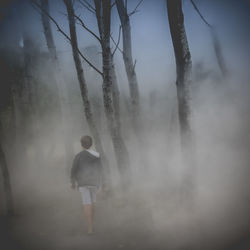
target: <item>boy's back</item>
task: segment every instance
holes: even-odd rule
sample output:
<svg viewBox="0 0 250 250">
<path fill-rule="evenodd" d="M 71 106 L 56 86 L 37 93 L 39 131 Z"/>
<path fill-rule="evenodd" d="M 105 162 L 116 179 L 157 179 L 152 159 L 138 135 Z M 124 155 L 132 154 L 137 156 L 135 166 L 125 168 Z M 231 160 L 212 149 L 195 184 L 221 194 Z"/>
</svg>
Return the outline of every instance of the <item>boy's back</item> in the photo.
<svg viewBox="0 0 250 250">
<path fill-rule="evenodd" d="M 71 179 L 75 180 L 77 182 L 78 186 L 100 186 L 101 176 L 101 169 L 102 171 L 101 161 L 99 156 L 97 152 L 93 152 L 85 150 L 82 151 L 76 155 L 74 160 L 73 165 L 71 172 Z"/>
</svg>

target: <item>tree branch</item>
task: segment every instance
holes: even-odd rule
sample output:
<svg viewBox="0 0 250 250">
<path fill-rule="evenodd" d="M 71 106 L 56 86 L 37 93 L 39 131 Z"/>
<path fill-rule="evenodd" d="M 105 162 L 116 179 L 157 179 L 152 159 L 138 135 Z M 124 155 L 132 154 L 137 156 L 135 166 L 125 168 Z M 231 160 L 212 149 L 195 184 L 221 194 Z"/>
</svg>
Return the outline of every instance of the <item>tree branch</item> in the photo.
<svg viewBox="0 0 250 250">
<path fill-rule="evenodd" d="M 137 63 L 136 59 L 133 66 L 133 73 L 135 71 L 136 61 Z"/>
<path fill-rule="evenodd" d="M 101 39 L 92 31 L 88 28 L 79 16 L 75 15 L 73 16 L 80 22 L 81 26 L 91 34 L 101 43 Z"/>
<path fill-rule="evenodd" d="M 31 4 L 34 4 L 37 8 L 50 18 L 50 20 L 54 23 L 57 28 L 58 31 L 65 36 L 67 40 L 71 41 L 70 37 L 63 31 L 53 17 L 44 9 L 42 7 L 40 4 L 38 4 L 36 0 L 30 0 Z M 35 7 L 33 5 L 31 6 Z M 35 9 L 37 10 L 36 7 Z"/>
<path fill-rule="evenodd" d="M 60 14 L 67 17 L 67 14 L 62 12 L 63 11 L 59 11 Z"/>
<path fill-rule="evenodd" d="M 110 37 L 112 41 L 115 45 L 117 48 L 115 49 L 118 49 L 123 55 L 123 52 L 121 48 L 120 49 L 118 45 L 120 44 L 117 44 L 111 34 Z M 113 52 L 113 54 L 114 54 L 114 53 Z"/>
<path fill-rule="evenodd" d="M 78 0 L 80 4 L 86 8 L 88 10 L 94 14 L 95 14 L 96 11 L 94 7 L 85 0 L 82 0 L 85 2 L 83 2 L 80 0 Z"/>
<path fill-rule="evenodd" d="M 103 23 L 101 21 L 102 17 L 101 8 L 101 2 L 100 0 L 96 0 L 94 1 L 95 5 L 95 11 L 96 9 L 95 13 L 98 26 L 100 37 L 101 41 L 103 41 L 104 36 L 104 32 Z"/>
<path fill-rule="evenodd" d="M 203 21 L 209 28 L 213 28 L 213 26 L 208 23 L 201 13 L 196 5 L 193 0 L 190 0 L 191 3 L 196 11 Z"/>
<path fill-rule="evenodd" d="M 129 14 L 128 15 L 130 16 L 136 13 L 137 12 L 138 12 L 137 8 L 138 8 L 143 1 L 144 0 L 140 0 L 133 11 Z M 127 5 L 126 8 L 127 10 Z"/>
<path fill-rule="evenodd" d="M 45 10 L 44 10 L 40 4 L 38 4 L 36 0 L 30 0 L 31 4 L 33 4 L 37 7 L 45 14 L 46 14 L 55 25 L 56 26 L 58 31 L 71 43 L 71 39 L 61 28 L 53 17 Z M 78 47 L 77 50 L 77 51 L 84 61 L 98 73 L 103 77 L 103 73 L 99 70 L 84 56 L 79 49 Z"/>
<path fill-rule="evenodd" d="M 111 10 L 112 8 L 116 3 L 116 0 L 114 0 L 114 1 L 111 5 Z"/>
<path fill-rule="evenodd" d="M 118 40 L 116 44 L 116 46 L 112 54 L 112 58 L 113 57 L 119 45 L 120 41 L 121 30 L 121 26 L 120 24 L 119 31 Z M 111 39 L 112 39 L 112 38 L 111 37 Z"/>
</svg>

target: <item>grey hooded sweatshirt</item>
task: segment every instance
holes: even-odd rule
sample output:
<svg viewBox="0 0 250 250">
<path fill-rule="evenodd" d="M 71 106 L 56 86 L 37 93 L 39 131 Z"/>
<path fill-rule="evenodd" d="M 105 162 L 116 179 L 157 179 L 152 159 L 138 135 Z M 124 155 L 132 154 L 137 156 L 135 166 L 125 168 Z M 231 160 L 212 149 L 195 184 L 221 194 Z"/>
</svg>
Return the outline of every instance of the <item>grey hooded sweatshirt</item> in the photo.
<svg viewBox="0 0 250 250">
<path fill-rule="evenodd" d="M 95 186 L 99 187 L 101 185 L 102 181 L 102 166 L 100 157 L 98 153 L 94 151 L 90 150 L 83 150 L 75 156 L 73 163 L 73 165 L 71 171 L 71 182 L 73 183 L 77 182 L 78 186 Z"/>
</svg>

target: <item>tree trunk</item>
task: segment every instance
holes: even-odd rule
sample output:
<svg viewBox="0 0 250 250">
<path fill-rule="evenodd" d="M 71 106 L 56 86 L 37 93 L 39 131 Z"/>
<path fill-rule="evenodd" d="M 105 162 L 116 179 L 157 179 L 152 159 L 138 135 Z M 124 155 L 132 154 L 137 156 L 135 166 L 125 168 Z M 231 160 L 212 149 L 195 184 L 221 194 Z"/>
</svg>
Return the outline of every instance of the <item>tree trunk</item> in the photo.
<svg viewBox="0 0 250 250">
<path fill-rule="evenodd" d="M 146 143 L 145 138 L 143 135 L 142 123 L 141 118 L 140 101 L 139 88 L 136 74 L 135 69 L 135 62 L 133 61 L 132 50 L 131 32 L 130 19 L 127 10 L 127 6 L 125 6 L 123 0 L 116 0 L 116 5 L 120 20 L 122 29 L 123 47 L 123 59 L 124 63 L 129 84 L 130 100 L 130 109 L 132 120 L 132 124 L 136 133 L 138 146 L 139 148 Z M 142 166 L 144 166 L 144 171 L 147 172 L 149 168 L 147 156 L 140 150 L 139 151 Z"/>
<path fill-rule="evenodd" d="M 42 162 L 41 161 L 40 147 L 37 142 L 38 134 L 39 136 L 41 126 L 40 121 L 39 109 L 38 102 L 39 104 L 38 85 L 38 81 L 35 74 L 37 67 L 39 55 L 40 57 L 38 44 L 34 41 L 32 36 L 27 31 L 25 27 L 24 27 L 22 35 L 23 35 L 23 47 L 24 69 L 24 81 L 25 87 L 22 92 L 23 111 L 22 112 L 22 130 L 24 131 L 20 135 L 18 144 L 23 146 L 21 147 L 26 150 L 29 144 L 33 144 L 35 151 L 35 157 L 38 163 Z M 20 157 L 25 157 L 26 153 Z M 28 159 L 23 158 L 24 161 Z"/>
<path fill-rule="evenodd" d="M 62 77 L 62 73 L 59 64 L 56 48 L 54 41 L 50 23 L 50 20 L 47 14 L 45 13 L 49 13 L 49 4 L 48 0 L 41 0 L 41 7 L 44 11 L 41 12 L 43 28 L 45 37 L 51 60 L 53 65 L 55 65 L 55 76 L 56 86 L 55 84 L 57 95 L 58 93 L 59 109 L 59 116 L 61 117 L 64 140 L 65 150 L 67 165 L 69 165 L 69 160 L 71 160 L 73 156 L 73 145 L 70 143 L 71 139 L 70 137 L 71 135 L 69 127 L 67 125 L 67 121 L 70 117 L 70 113 L 67 92 L 67 90 L 64 79 Z"/>
<path fill-rule="evenodd" d="M 113 87 L 112 88 L 112 94 L 114 109 L 115 119 L 117 124 L 117 128 L 119 131 L 120 134 L 121 132 L 121 127 L 120 110 L 120 94 L 117 79 L 115 70 L 115 66 L 113 60 L 113 56 L 112 58 L 111 75 Z"/>
<path fill-rule="evenodd" d="M 139 127 L 138 120 L 140 114 L 139 99 L 139 90 L 136 73 L 135 70 L 135 64 L 133 61 L 132 53 L 131 32 L 129 14 L 128 16 L 127 10 L 124 4 L 123 0 L 116 0 L 116 4 L 122 28 L 123 46 L 123 58 L 126 70 L 129 86 L 131 102 L 132 116 L 136 130 L 138 130 Z"/>
<path fill-rule="evenodd" d="M 181 142 L 183 156 L 183 160 L 187 166 L 187 170 L 185 174 L 184 187 L 188 192 L 192 190 L 193 184 L 194 159 L 193 150 L 193 140 L 191 131 L 190 120 L 190 99 L 189 90 L 191 79 L 191 68 L 192 66 L 190 53 L 184 25 L 184 18 L 182 10 L 182 0 L 167 0 L 167 7 L 170 29 L 174 50 L 176 62 L 176 67 L 177 77 L 176 84 L 177 88 L 178 108 L 179 122 L 180 126 Z"/>
<path fill-rule="evenodd" d="M 69 24 L 72 51 L 74 60 L 75 66 L 77 73 L 82 99 L 84 108 L 85 116 L 87 122 L 91 133 L 93 135 L 97 150 L 99 151 L 103 158 L 104 167 L 105 169 L 106 175 L 108 175 L 107 170 L 108 172 L 108 165 L 107 160 L 105 156 L 100 137 L 96 126 L 94 120 L 88 96 L 88 92 L 80 57 L 78 53 L 78 46 L 76 30 L 75 23 L 74 11 L 73 7 L 72 2 L 71 0 L 64 0 L 67 9 Z"/>
<path fill-rule="evenodd" d="M 114 92 L 114 70 L 112 61 L 112 57 L 110 47 L 110 24 L 111 4 L 110 0 L 106 0 L 98 1 L 100 0 L 95 0 L 95 4 L 97 21 L 98 25 L 102 48 L 103 74 L 103 97 L 105 112 L 107 118 L 108 126 L 111 136 L 119 171 L 121 175 L 122 184 L 122 188 L 125 188 L 130 181 L 129 164 L 129 157 L 127 149 L 123 140 L 119 126 L 119 121 L 116 120 L 115 111 L 117 107 L 114 108 L 115 103 Z"/>
<path fill-rule="evenodd" d="M 5 154 L 2 147 L 2 125 L 0 120 L 0 122 L 0 161 L 0 166 L 2 171 L 3 179 L 3 186 L 5 194 L 6 207 L 7 211 L 7 215 L 10 216 L 14 214 L 14 209 L 13 202 L 12 191 L 11 186 L 9 173 L 7 164 Z"/>
</svg>

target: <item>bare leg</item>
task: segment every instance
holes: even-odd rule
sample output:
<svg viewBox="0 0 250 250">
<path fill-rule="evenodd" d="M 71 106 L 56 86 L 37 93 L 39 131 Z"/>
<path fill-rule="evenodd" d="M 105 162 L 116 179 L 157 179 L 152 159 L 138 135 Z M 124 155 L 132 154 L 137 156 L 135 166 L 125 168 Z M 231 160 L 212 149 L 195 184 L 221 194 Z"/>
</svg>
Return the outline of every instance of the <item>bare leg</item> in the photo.
<svg viewBox="0 0 250 250">
<path fill-rule="evenodd" d="M 88 233 L 93 233 L 93 205 L 91 204 L 86 204 L 88 205 L 84 205 L 84 213 L 87 220 L 88 228 Z"/>
<path fill-rule="evenodd" d="M 95 203 L 92 203 L 92 222 L 94 222 L 95 212 Z"/>
</svg>

